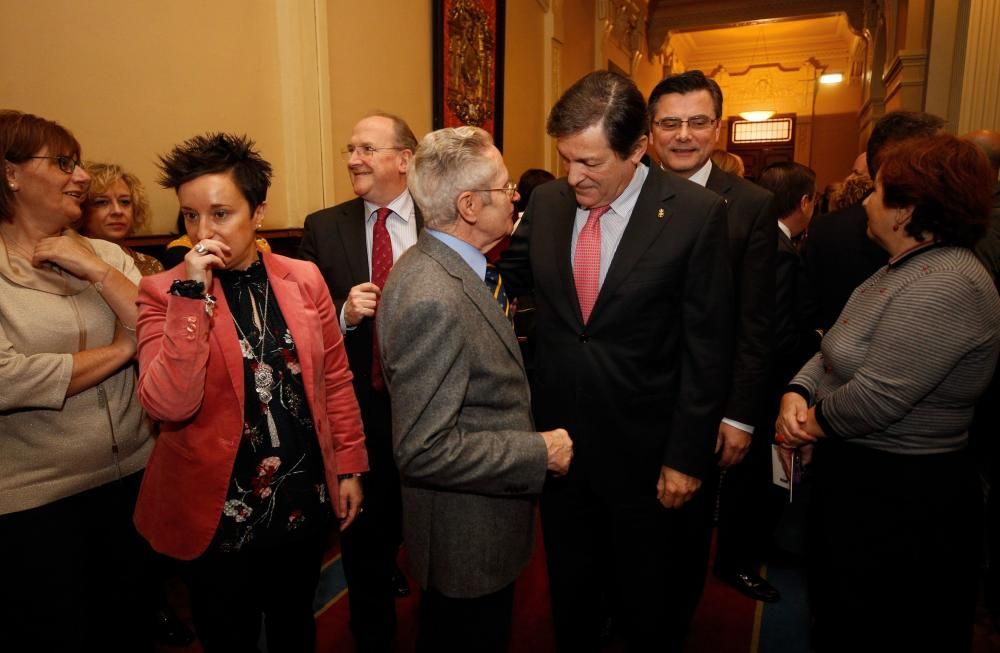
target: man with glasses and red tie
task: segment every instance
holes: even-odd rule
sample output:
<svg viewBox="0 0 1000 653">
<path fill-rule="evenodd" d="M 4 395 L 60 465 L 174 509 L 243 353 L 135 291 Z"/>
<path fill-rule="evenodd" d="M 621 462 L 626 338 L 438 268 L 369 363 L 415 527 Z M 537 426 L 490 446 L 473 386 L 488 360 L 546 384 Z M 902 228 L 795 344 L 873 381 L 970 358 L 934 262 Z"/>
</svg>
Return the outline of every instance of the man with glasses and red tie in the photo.
<svg viewBox="0 0 1000 653">
<path fill-rule="evenodd" d="M 574 440 L 574 459 L 568 475 L 547 480 L 540 504 L 558 650 L 575 653 L 599 650 L 606 598 L 631 651 L 678 651 L 688 626 L 675 582 L 690 562 L 676 543 L 692 516 L 688 504 L 714 465 L 713 450 L 727 390 L 730 366 L 732 293 L 724 203 L 719 196 L 641 162 L 648 146 L 646 103 L 633 81 L 612 72 L 597 70 L 570 87 L 549 113 L 546 131 L 554 137 L 567 176 L 536 188 L 509 247 L 498 263 L 512 296 L 534 291 L 537 307 L 535 372 L 532 404 L 538 429 L 565 427 Z"/>
<path fill-rule="evenodd" d="M 366 502 L 364 511 L 341 536 L 343 562 L 348 588 L 352 632 L 360 652 L 392 650 L 396 619 L 394 597 L 409 594 L 409 588 L 395 561 L 401 540 L 401 505 L 398 473 L 392 457 L 390 402 L 381 371 L 374 331 L 374 317 L 386 278 L 396 259 L 416 242 L 423 220 L 406 187 L 407 170 L 418 142 L 403 118 L 378 111 L 359 120 L 343 153 L 356 198 L 307 216 L 299 255 L 320 267 L 337 309 L 366 435 L 370 470 L 363 480 Z"/>
<path fill-rule="evenodd" d="M 771 364 L 775 298 L 775 262 L 777 243 L 777 223 L 771 192 L 713 165 L 710 158 L 720 133 L 723 95 L 719 85 L 700 71 L 694 70 L 664 78 L 652 91 L 648 105 L 652 146 L 661 167 L 719 194 L 727 204 L 729 249 L 734 281 L 734 293 L 731 298 L 734 307 L 735 349 L 724 416 L 718 427 L 717 444 L 718 468 L 727 471 L 723 477 L 719 507 L 719 529 L 715 573 L 724 581 L 758 601 L 778 601 L 779 592 L 756 573 L 773 523 L 762 511 L 771 482 L 770 460 L 771 426 L 762 422 L 770 403 L 766 382 Z M 691 566 L 691 611 L 700 597 L 709 555 L 715 499 L 720 474 L 713 474 L 704 488 L 703 521 L 691 532 L 691 545 L 698 563 Z M 765 432 L 753 436 L 757 425 Z"/>
</svg>

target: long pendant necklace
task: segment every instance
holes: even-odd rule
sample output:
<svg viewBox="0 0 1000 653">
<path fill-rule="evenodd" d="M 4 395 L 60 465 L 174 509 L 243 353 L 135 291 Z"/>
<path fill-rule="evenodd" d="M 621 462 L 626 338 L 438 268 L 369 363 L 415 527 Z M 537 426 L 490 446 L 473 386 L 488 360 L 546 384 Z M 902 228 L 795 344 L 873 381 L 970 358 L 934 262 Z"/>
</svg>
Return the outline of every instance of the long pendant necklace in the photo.
<svg viewBox="0 0 1000 653">
<path fill-rule="evenodd" d="M 260 356 L 257 357 L 247 337 L 233 315 L 233 321 L 242 338 L 247 344 L 246 348 L 254 362 L 253 373 L 255 391 L 263 407 L 268 427 L 272 447 L 278 447 L 280 443 L 275 424 L 268 405 L 273 397 L 274 377 L 273 368 L 264 361 L 267 323 L 267 314 L 269 302 L 269 279 L 266 283 L 263 317 L 259 325 L 260 341 Z M 253 302 L 251 306 L 255 322 L 257 321 L 259 313 Z"/>
</svg>

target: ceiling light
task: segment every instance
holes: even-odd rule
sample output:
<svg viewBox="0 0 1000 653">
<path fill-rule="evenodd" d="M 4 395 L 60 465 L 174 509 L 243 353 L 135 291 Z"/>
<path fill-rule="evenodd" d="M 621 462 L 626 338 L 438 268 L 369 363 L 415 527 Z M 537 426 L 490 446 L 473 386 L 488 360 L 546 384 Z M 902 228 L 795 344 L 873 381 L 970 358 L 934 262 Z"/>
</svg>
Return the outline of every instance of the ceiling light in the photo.
<svg viewBox="0 0 1000 653">
<path fill-rule="evenodd" d="M 772 117 L 777 112 L 769 110 L 756 110 L 752 111 L 746 111 L 739 114 L 744 120 L 751 122 L 759 122 L 764 121 Z"/>
<path fill-rule="evenodd" d="M 843 73 L 828 73 L 820 75 L 820 83 L 829 85 L 843 83 Z"/>
</svg>

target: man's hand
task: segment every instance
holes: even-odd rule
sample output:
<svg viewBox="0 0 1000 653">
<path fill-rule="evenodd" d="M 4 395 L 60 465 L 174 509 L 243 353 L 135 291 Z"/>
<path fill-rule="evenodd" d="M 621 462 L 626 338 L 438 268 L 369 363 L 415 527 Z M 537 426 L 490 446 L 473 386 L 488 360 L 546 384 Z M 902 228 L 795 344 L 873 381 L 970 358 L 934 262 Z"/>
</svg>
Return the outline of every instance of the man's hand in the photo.
<svg viewBox="0 0 1000 653">
<path fill-rule="evenodd" d="M 374 316 L 381 289 L 373 283 L 365 282 L 351 288 L 344 304 L 344 321 L 348 327 L 355 327 L 365 318 Z"/>
<path fill-rule="evenodd" d="M 573 443 L 565 429 L 560 428 L 554 430 L 540 433 L 546 445 L 548 461 L 547 469 L 557 476 L 565 475 L 568 471 L 573 455 Z"/>
<path fill-rule="evenodd" d="M 694 494 L 701 486 L 701 480 L 663 465 L 657 485 L 657 496 L 662 505 L 666 508 L 679 508 L 692 498 Z"/>
<path fill-rule="evenodd" d="M 752 439 L 751 434 L 735 426 L 722 422 L 719 428 L 715 450 L 716 454 L 722 453 L 718 465 L 722 468 L 728 468 L 741 462 L 749 450 Z"/>
<path fill-rule="evenodd" d="M 342 531 L 350 525 L 361 511 L 361 506 L 363 499 L 363 492 L 360 478 L 356 477 L 341 479 L 338 483 L 339 497 L 335 512 L 341 520 L 340 529 Z"/>
</svg>

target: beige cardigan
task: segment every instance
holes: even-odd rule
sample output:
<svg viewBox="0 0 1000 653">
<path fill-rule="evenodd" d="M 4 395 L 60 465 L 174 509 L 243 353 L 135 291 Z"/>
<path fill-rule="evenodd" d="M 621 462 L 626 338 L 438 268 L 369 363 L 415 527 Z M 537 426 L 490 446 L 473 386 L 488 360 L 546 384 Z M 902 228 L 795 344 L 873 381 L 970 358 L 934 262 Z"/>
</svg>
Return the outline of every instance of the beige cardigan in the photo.
<svg viewBox="0 0 1000 653">
<path fill-rule="evenodd" d="M 113 481 L 121 474 L 127 475 L 143 469 L 153 445 L 151 429 L 135 396 L 136 366 L 129 366 L 95 386 L 67 399 L 66 393 L 73 371 L 72 353 L 112 343 L 117 318 L 92 285 L 49 266 L 37 270 L 21 257 L 9 254 L 0 238 L 0 515 L 37 507 Z M 132 259 L 118 246 L 104 240 L 83 239 L 100 257 L 137 283 L 141 277 Z M 113 437 L 119 447 L 118 466 L 112 450 Z M 83 238 L 69 230 L 66 235 Z"/>
</svg>

